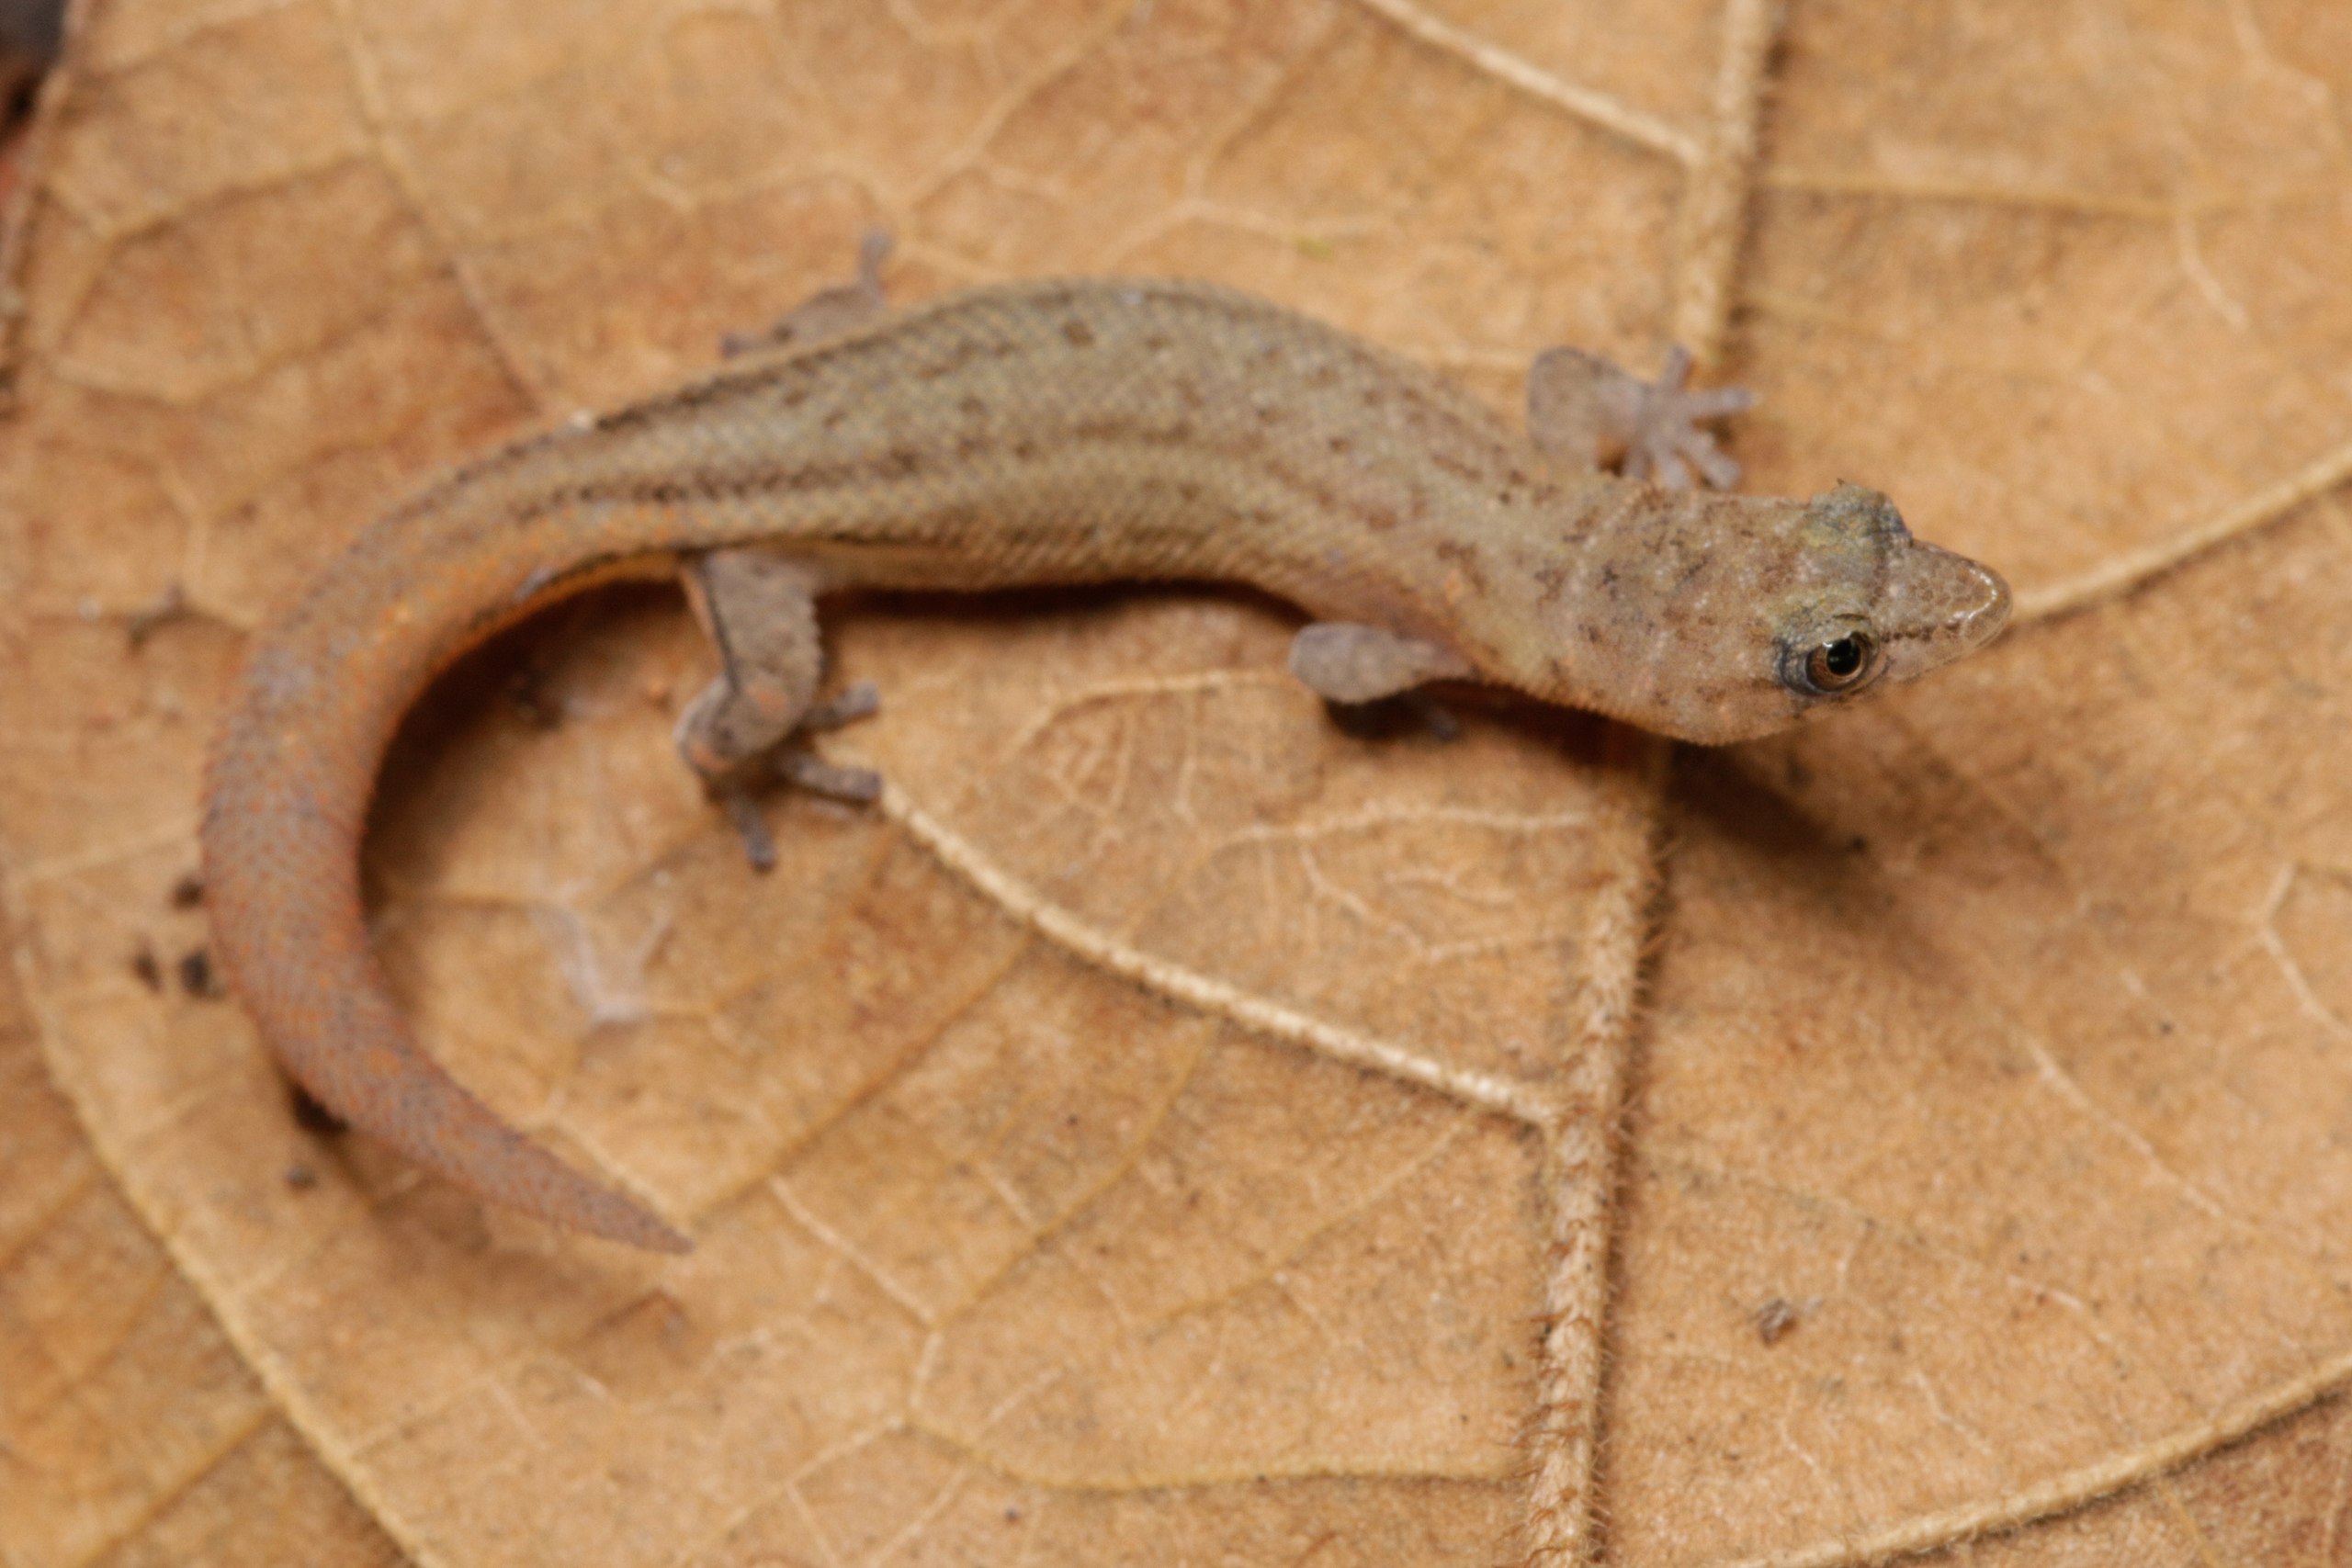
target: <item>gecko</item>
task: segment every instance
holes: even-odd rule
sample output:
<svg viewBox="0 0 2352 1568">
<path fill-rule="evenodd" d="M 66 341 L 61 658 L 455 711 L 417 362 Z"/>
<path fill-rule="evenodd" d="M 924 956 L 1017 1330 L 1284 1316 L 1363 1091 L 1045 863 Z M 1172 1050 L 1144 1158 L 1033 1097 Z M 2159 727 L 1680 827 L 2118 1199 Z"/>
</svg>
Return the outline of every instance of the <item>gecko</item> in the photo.
<svg viewBox="0 0 2352 1568">
<path fill-rule="evenodd" d="M 1747 406 L 1744 392 L 1689 389 L 1680 355 L 1654 383 L 1572 348 L 1532 361 L 1522 435 L 1464 389 L 1413 360 L 1259 298 L 1197 282 L 1089 278 L 987 285 L 893 310 L 880 286 L 888 242 L 868 237 L 854 282 L 826 289 L 698 378 L 607 413 L 579 416 L 462 466 L 367 525 L 255 639 L 231 690 L 209 761 L 200 834 L 206 905 L 220 968 L 291 1077 L 336 1117 L 474 1194 L 567 1227 L 668 1253 L 691 1244 L 647 1204 L 582 1174 L 499 1117 L 417 1045 L 370 951 L 357 857 L 377 771 L 399 719 L 436 673 L 486 637 L 551 601 L 617 577 L 675 577 L 717 650 L 718 673 L 677 720 L 676 746 L 734 821 L 755 864 L 772 853 L 750 792 L 770 778 L 854 801 L 877 795 L 876 775 L 821 760 L 806 738 L 876 708 L 868 685 L 824 700 L 817 601 L 855 589 L 983 591 L 1035 584 L 1222 581 L 1255 586 L 1305 611 L 1288 667 L 1331 704 L 1365 704 L 1442 682 L 1480 682 L 1708 745 L 1762 736 L 1982 649 L 2007 620 L 2008 589 L 1990 568 L 1913 537 L 1886 495 L 1848 483 L 1806 500 L 1724 494 L 1738 469 L 1700 423 Z"/>
</svg>

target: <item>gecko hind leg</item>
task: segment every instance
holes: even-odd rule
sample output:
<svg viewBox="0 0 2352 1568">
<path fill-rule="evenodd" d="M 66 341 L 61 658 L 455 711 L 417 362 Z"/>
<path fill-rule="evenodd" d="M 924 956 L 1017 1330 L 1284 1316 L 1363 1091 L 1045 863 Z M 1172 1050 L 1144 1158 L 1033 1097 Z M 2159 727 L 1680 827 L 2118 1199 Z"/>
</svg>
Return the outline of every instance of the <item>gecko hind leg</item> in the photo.
<svg viewBox="0 0 2352 1568">
<path fill-rule="evenodd" d="M 1645 381 L 1606 360 L 1572 348 L 1554 348 L 1536 358 L 1529 373 L 1527 421 L 1532 440 L 1547 457 L 1570 469 L 1585 470 L 1614 463 L 1627 478 L 1652 479 L 1668 488 L 1690 488 L 1693 473 L 1715 489 L 1729 489 L 1738 481 L 1740 468 L 1699 424 L 1745 411 L 1755 403 L 1755 395 L 1742 389 L 1686 389 L 1692 361 L 1687 352 L 1676 345 L 1655 381 Z"/>
<path fill-rule="evenodd" d="M 827 762 L 792 742 L 801 736 L 840 727 L 877 711 L 879 699 L 871 682 L 859 682 L 821 704 L 815 699 L 823 662 L 814 602 L 817 579 L 811 567 L 786 555 L 755 547 L 712 550 L 688 563 L 681 574 L 696 617 L 720 651 L 723 671 L 686 708 L 674 732 L 681 754 L 703 779 L 744 842 L 747 859 L 763 871 L 775 863 L 775 847 L 753 799 L 751 772 L 763 761 L 773 774 L 804 789 L 842 800 L 868 804 L 881 794 L 879 774 Z"/>
<path fill-rule="evenodd" d="M 821 289 L 763 330 L 727 334 L 721 341 L 721 353 L 726 357 L 786 347 L 806 347 L 840 335 L 886 314 L 888 307 L 880 272 L 894 246 L 889 231 L 878 228 L 867 231 L 861 238 L 855 276 L 852 282 Z"/>
</svg>

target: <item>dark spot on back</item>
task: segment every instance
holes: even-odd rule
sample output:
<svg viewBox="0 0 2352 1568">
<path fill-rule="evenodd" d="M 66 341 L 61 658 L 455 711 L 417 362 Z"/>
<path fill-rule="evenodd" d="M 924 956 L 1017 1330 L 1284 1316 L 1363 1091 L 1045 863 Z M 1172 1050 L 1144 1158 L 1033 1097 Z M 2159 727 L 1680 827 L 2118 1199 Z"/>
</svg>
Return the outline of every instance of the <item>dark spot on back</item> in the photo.
<svg viewBox="0 0 2352 1568">
<path fill-rule="evenodd" d="M 1442 560 L 1459 570 L 1476 591 L 1484 595 L 1490 592 L 1490 584 L 1484 570 L 1480 553 L 1475 546 L 1454 539 L 1442 538 L 1434 545 L 1434 552 Z"/>
</svg>

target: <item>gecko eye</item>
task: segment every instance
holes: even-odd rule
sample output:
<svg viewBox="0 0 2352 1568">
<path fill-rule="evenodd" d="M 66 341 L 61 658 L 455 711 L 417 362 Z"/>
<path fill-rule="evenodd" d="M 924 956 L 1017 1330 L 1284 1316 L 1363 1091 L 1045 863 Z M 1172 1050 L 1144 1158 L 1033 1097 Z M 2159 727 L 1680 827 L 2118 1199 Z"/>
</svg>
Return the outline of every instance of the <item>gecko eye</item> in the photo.
<svg viewBox="0 0 2352 1568">
<path fill-rule="evenodd" d="M 1792 657 L 1784 661 L 1783 679 L 1788 684 L 1807 695 L 1833 695 L 1849 693 L 1867 683 L 1877 672 L 1880 664 L 1876 642 L 1867 632 L 1854 631 L 1801 650 L 1792 649 Z"/>
</svg>

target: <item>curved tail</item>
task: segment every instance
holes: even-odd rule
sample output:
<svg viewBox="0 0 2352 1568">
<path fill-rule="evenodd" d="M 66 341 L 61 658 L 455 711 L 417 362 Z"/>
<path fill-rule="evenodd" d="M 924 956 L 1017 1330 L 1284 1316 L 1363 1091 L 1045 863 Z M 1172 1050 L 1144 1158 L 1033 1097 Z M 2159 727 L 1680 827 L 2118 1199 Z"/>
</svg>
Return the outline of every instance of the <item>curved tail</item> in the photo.
<svg viewBox="0 0 2352 1568">
<path fill-rule="evenodd" d="M 325 1108 L 414 1161 L 484 1197 L 564 1225 L 656 1251 L 684 1252 L 691 1243 L 642 1206 L 583 1177 L 507 1124 L 418 1048 L 370 952 L 359 896 L 358 841 L 384 740 L 408 693 L 373 690 L 348 661 L 305 656 L 299 625 L 277 630 L 251 657 L 211 759 L 202 838 L 207 906 L 219 962 L 278 1059 Z"/>
</svg>

